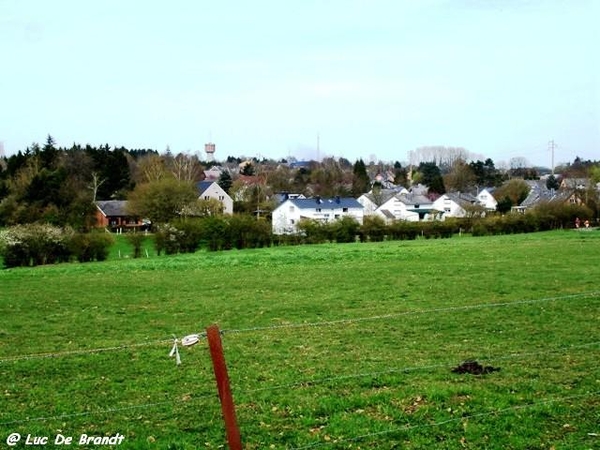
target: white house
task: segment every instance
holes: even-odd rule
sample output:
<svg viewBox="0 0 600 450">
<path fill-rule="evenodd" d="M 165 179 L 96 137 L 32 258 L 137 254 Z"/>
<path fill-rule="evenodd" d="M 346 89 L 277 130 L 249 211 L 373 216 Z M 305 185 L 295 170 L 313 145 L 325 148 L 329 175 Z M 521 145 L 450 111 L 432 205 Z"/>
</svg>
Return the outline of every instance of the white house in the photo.
<svg viewBox="0 0 600 450">
<path fill-rule="evenodd" d="M 432 207 L 432 203 L 430 199 L 423 195 L 417 194 L 406 194 L 402 193 L 391 197 L 377 208 L 376 213 L 387 220 L 391 219 L 409 221 L 417 221 L 425 219 L 430 214 Z"/>
<path fill-rule="evenodd" d="M 492 190 L 487 188 L 483 188 L 476 196 L 477 202 L 487 210 L 495 211 L 497 207 L 497 201 L 492 194 Z"/>
<path fill-rule="evenodd" d="M 198 191 L 199 195 L 199 199 L 208 200 L 213 199 L 217 200 L 223 204 L 223 212 L 226 214 L 233 214 L 233 200 L 216 182 L 212 181 L 201 181 L 196 184 Z"/>
<path fill-rule="evenodd" d="M 432 210 L 438 211 L 438 217 L 443 219 L 447 217 L 466 217 L 468 212 L 467 210 L 469 206 L 477 204 L 477 200 L 473 195 L 457 192 L 447 193 L 441 196 L 433 203 Z"/>
<path fill-rule="evenodd" d="M 326 222 L 337 220 L 346 217 L 350 217 L 356 220 L 359 224 L 363 224 L 363 207 L 355 198 L 343 198 L 337 197 L 329 199 L 322 199 L 319 197 L 309 199 L 289 198 L 281 203 L 272 213 L 272 226 L 273 234 L 279 235 L 284 234 L 292 234 L 298 232 L 297 224 L 303 219 L 311 219 Z"/>
</svg>

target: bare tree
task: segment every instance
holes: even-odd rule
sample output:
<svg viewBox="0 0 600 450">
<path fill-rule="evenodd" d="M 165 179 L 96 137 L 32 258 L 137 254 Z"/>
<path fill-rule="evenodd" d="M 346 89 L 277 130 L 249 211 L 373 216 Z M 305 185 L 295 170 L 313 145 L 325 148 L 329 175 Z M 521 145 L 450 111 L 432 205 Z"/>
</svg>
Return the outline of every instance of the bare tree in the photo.
<svg viewBox="0 0 600 450">
<path fill-rule="evenodd" d="M 169 164 L 171 172 L 176 179 L 180 181 L 196 182 L 202 180 L 203 168 L 196 156 L 180 153 L 175 157 L 170 159 Z"/>
<path fill-rule="evenodd" d="M 99 174 L 97 172 L 93 171 L 91 174 L 92 179 L 90 183 L 87 187 L 92 190 L 93 196 L 93 202 L 96 202 L 97 198 L 97 194 L 98 190 L 100 187 L 106 180 L 105 178 L 100 178 Z"/>
</svg>

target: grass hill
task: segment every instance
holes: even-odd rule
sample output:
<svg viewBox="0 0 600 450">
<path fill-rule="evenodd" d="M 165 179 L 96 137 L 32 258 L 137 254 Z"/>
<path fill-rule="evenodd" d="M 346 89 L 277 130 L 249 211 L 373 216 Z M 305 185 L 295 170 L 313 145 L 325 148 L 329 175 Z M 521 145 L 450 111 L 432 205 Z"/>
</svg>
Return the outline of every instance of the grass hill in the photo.
<svg viewBox="0 0 600 450">
<path fill-rule="evenodd" d="M 600 233 L 568 231 L 508 236 L 285 247 L 137 259 L 118 258 L 118 249 L 103 263 L 71 264 L 0 271 L 0 438 L 3 442 L 11 432 L 34 436 L 111 436 L 120 433 L 125 437 L 118 449 L 181 449 L 218 448 L 226 443 L 207 345 L 203 339 L 196 347 L 179 347 L 181 366 L 168 356 L 175 338 L 201 332 L 212 323 L 220 325 L 244 446 L 249 449 L 276 448 L 445 448 L 500 449 L 549 448 L 593 448 L 600 445 L 600 379 L 598 322 L 600 318 Z M 452 369 L 468 359 L 500 369 L 483 375 L 457 374 Z"/>
</svg>

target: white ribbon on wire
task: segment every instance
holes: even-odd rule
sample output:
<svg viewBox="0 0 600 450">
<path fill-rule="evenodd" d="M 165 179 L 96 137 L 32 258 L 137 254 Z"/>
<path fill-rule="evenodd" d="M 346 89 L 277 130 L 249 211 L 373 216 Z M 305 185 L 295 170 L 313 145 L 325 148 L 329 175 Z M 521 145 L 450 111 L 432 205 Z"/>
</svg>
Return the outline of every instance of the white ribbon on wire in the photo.
<svg viewBox="0 0 600 450">
<path fill-rule="evenodd" d="M 187 347 L 192 346 L 199 342 L 201 334 L 192 334 L 184 337 L 179 341 L 175 335 L 173 335 L 174 340 L 172 349 L 169 354 L 169 358 L 175 356 L 177 365 L 181 365 L 181 359 L 178 348 L 178 343 L 181 342 L 182 345 Z"/>
<path fill-rule="evenodd" d="M 176 364 L 179 365 L 181 364 L 181 359 L 178 348 L 178 340 L 175 336 L 173 346 L 169 354 L 169 358 L 175 356 L 176 360 Z"/>
</svg>

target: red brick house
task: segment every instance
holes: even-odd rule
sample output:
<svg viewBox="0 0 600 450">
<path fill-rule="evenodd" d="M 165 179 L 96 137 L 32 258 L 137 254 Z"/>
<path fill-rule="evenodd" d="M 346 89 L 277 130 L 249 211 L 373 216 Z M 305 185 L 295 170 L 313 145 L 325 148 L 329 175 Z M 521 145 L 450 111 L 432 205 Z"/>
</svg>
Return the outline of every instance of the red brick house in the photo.
<svg viewBox="0 0 600 450">
<path fill-rule="evenodd" d="M 97 201 L 96 204 L 97 209 L 96 214 L 96 227 L 107 228 L 112 231 L 121 232 L 125 230 L 142 229 L 147 228 L 149 224 L 137 217 L 131 215 L 127 213 L 127 201 L 121 200 L 110 200 L 106 201 Z"/>
</svg>

